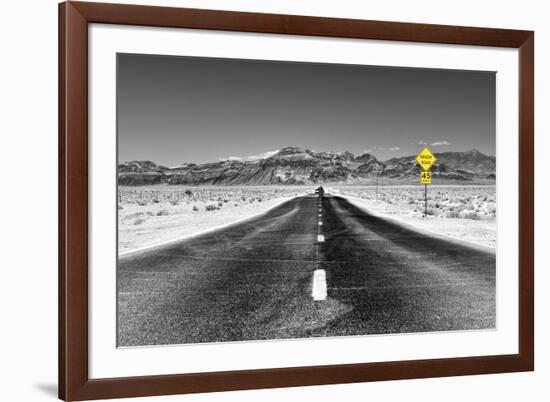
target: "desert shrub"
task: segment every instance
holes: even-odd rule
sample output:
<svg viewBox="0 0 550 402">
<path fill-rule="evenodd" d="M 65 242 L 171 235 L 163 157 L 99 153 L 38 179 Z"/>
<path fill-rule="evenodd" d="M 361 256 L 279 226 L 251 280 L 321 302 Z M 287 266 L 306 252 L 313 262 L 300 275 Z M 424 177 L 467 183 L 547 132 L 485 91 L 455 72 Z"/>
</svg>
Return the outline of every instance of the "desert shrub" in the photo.
<svg viewBox="0 0 550 402">
<path fill-rule="evenodd" d="M 140 200 L 136 203 L 140 206 L 146 206 L 148 204 L 147 201 L 143 200 Z"/>
<path fill-rule="evenodd" d="M 214 204 L 208 204 L 210 205 L 206 205 L 205 210 L 208 211 L 213 211 L 218 209 L 218 207 Z"/>
<path fill-rule="evenodd" d="M 134 225 L 139 225 L 143 223 L 144 221 L 145 223 L 145 219 L 143 218 L 138 218 L 134 221 Z"/>
<path fill-rule="evenodd" d="M 122 205 L 118 204 L 118 210 L 122 210 L 123 209 Z"/>
<path fill-rule="evenodd" d="M 466 209 L 463 204 L 461 204 L 457 205 L 457 206 L 452 209 L 455 210 L 458 212 L 464 211 Z"/>
<path fill-rule="evenodd" d="M 151 201 L 154 203 L 159 203 L 160 201 L 159 202 L 158 198 L 155 198 Z"/>
<path fill-rule="evenodd" d="M 159 210 L 156 214 L 158 216 L 165 216 L 169 215 L 169 211 L 165 209 L 161 209 L 163 210 Z"/>
<path fill-rule="evenodd" d="M 458 212 L 459 211 L 451 210 L 445 214 L 445 217 L 450 218 L 459 218 L 460 216 Z"/>
<path fill-rule="evenodd" d="M 191 190 L 187 189 L 186 189 L 184 193 L 186 196 L 191 197 L 193 196 L 193 192 Z"/>
<path fill-rule="evenodd" d="M 172 204 L 170 205 L 176 206 L 178 205 L 178 201 L 177 200 L 173 200 L 169 202 Z"/>
<path fill-rule="evenodd" d="M 480 220 L 480 218 L 479 214 L 474 211 L 468 211 L 463 214 L 463 218 L 466 219 L 476 220 Z"/>
<path fill-rule="evenodd" d="M 428 208 L 427 211 L 426 210 L 428 216 L 433 216 L 437 213 L 436 212 L 434 208 Z"/>
<path fill-rule="evenodd" d="M 198 212 L 199 210 L 199 208 L 195 205 L 193 205 L 192 209 L 194 212 Z"/>
<path fill-rule="evenodd" d="M 217 203 L 218 207 L 222 207 L 223 206 L 223 202 L 222 201 L 218 201 L 218 205 Z"/>
</svg>

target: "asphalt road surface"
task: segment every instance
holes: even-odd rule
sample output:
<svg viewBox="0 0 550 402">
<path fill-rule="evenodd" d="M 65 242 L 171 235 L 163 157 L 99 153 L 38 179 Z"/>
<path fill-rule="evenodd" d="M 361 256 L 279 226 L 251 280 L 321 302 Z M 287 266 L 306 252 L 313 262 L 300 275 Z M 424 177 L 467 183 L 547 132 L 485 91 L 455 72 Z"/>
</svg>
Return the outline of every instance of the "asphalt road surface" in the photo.
<svg viewBox="0 0 550 402">
<path fill-rule="evenodd" d="M 118 346 L 127 346 L 194 343 L 332 336 L 479 329 L 494 328 L 496 323 L 496 263 L 494 254 L 409 230 L 357 208 L 341 197 L 327 196 L 320 199 L 314 194 L 293 199 L 254 219 L 205 235 L 119 258 L 118 275 Z"/>
</svg>

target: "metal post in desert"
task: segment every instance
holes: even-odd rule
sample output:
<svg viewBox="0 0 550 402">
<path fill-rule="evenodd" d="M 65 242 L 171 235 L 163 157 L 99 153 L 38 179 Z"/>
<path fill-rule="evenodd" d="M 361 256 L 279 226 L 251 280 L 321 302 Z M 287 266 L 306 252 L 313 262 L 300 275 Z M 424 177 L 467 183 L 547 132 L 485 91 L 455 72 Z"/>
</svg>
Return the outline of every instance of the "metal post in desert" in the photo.
<svg viewBox="0 0 550 402">
<path fill-rule="evenodd" d="M 420 174 L 420 180 L 421 184 L 424 184 L 424 196 L 425 206 L 424 217 L 427 217 L 427 185 L 431 183 L 432 174 L 430 169 L 437 159 L 433 154 L 428 147 L 426 147 L 417 155 L 416 160 L 423 170 Z"/>
</svg>

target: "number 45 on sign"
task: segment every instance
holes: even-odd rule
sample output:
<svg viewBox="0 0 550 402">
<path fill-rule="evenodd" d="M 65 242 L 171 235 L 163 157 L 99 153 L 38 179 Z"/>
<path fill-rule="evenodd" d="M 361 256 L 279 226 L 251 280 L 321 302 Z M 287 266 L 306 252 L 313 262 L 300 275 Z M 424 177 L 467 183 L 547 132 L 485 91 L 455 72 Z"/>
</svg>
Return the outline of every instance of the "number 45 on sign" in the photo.
<svg viewBox="0 0 550 402">
<path fill-rule="evenodd" d="M 423 171 L 425 172 L 421 172 L 420 177 L 420 183 L 423 184 L 431 184 L 432 174 L 432 173 L 428 171 Z"/>
</svg>

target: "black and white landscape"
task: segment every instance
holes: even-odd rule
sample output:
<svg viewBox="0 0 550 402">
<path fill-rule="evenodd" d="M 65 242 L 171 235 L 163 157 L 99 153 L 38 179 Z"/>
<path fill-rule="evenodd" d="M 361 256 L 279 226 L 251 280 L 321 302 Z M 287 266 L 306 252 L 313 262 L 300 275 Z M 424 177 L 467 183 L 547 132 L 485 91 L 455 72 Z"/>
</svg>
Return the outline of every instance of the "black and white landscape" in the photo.
<svg viewBox="0 0 550 402">
<path fill-rule="evenodd" d="M 496 326 L 496 237 L 495 78 L 493 73 L 318 64 L 119 54 L 118 65 L 118 285 L 118 346 L 135 346 L 360 335 L 492 329 Z M 437 156 L 426 207 L 415 155 L 427 145 Z"/>
<path fill-rule="evenodd" d="M 367 184 L 372 183 L 374 178 L 387 179 L 388 183 L 397 184 L 418 183 L 419 171 L 414 155 L 393 158 L 381 162 L 371 153 L 366 152 L 356 155 L 348 151 L 342 152 L 318 152 L 298 147 L 285 147 L 264 158 L 246 161 L 236 160 L 227 160 L 204 163 L 186 163 L 170 168 L 151 161 L 133 161 L 120 164 L 118 168 L 118 182 L 122 185 L 173 184 L 196 185 L 310 185 L 325 183 Z M 475 149 L 464 152 L 444 152 L 435 154 L 438 160 L 432 168 L 433 176 L 440 184 L 495 184 L 495 157 L 485 155 Z"/>
</svg>

